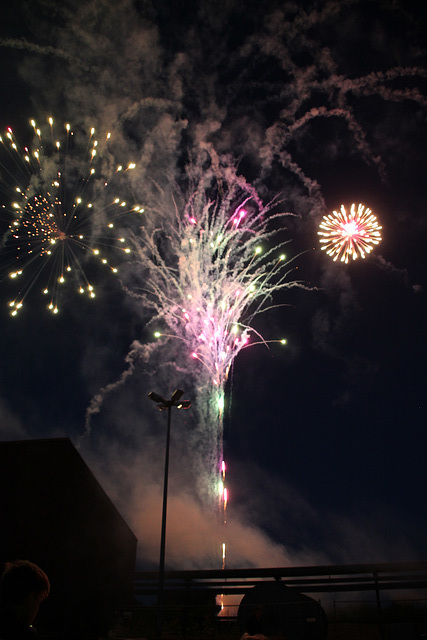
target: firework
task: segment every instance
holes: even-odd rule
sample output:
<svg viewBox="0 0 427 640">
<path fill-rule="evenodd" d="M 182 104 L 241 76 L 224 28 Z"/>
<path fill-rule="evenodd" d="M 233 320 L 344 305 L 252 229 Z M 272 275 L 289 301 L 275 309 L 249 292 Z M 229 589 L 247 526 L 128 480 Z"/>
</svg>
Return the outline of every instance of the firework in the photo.
<svg viewBox="0 0 427 640">
<path fill-rule="evenodd" d="M 47 135 L 31 120 L 36 142 L 31 150 L 27 147 L 21 149 L 10 127 L 0 139 L 3 154 L 1 186 L 9 199 L 11 195 L 10 183 L 15 182 L 11 204 L 3 204 L 3 211 L 9 218 L 8 228 L 3 239 L 2 257 L 3 269 L 11 279 L 20 281 L 22 285 L 16 298 L 9 303 L 12 315 L 16 315 L 28 294 L 34 287 L 48 298 L 48 309 L 57 314 L 60 288 L 71 282 L 79 293 L 95 297 L 95 288 L 86 274 L 85 267 L 88 258 L 92 256 L 115 273 L 118 267 L 109 264 L 106 248 L 115 245 L 126 252 L 130 251 L 124 237 L 116 238 L 114 224 L 119 217 L 130 211 L 128 204 L 112 192 L 118 175 L 134 168 L 135 164 L 111 167 L 103 157 L 110 134 L 106 134 L 102 142 L 97 139 L 93 127 L 88 134 L 74 132 L 69 124 L 65 125 L 61 136 L 57 139 L 53 126 L 53 119 L 49 118 Z M 141 207 L 133 207 L 131 211 L 141 211 Z"/>
<path fill-rule="evenodd" d="M 153 312 L 153 322 L 165 328 L 156 330 L 155 337 L 163 344 L 177 338 L 183 348 L 179 365 L 194 379 L 196 396 L 194 400 L 198 416 L 198 425 L 194 437 L 203 467 L 199 476 L 209 479 L 207 490 L 212 502 L 217 501 L 218 489 L 225 510 L 223 454 L 222 442 L 225 386 L 233 361 L 242 349 L 265 341 L 253 327 L 252 322 L 255 316 L 270 307 L 273 294 L 281 289 L 297 285 L 288 279 L 290 268 L 283 250 L 284 241 L 278 242 L 279 232 L 272 226 L 283 227 L 284 214 L 271 212 L 272 206 L 263 206 L 254 194 L 240 184 L 233 184 L 211 201 L 201 185 L 181 208 L 177 207 L 172 217 L 157 216 L 158 227 L 153 228 L 143 227 L 134 241 L 134 254 L 143 267 L 145 293 L 139 295 L 142 304 Z M 286 343 L 283 339 L 274 342 Z"/>
<path fill-rule="evenodd" d="M 361 204 L 357 208 L 353 203 L 348 214 L 343 204 L 339 212 L 335 211 L 331 214 L 324 216 L 319 227 L 318 235 L 323 237 L 320 238 L 321 248 L 336 261 L 338 258 L 347 264 L 350 258 L 354 260 L 359 257 L 363 258 L 381 241 L 380 226 L 376 217 L 370 209 Z"/>
</svg>

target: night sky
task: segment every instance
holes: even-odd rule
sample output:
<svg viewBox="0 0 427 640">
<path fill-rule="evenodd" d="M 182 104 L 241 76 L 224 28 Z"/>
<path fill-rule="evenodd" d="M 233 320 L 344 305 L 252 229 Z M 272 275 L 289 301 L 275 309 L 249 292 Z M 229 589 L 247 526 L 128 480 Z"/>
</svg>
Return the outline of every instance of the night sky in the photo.
<svg viewBox="0 0 427 640">
<path fill-rule="evenodd" d="M 138 163 L 128 184 L 130 198 L 152 209 L 164 206 L 160 194 L 186 185 L 192 161 L 212 148 L 224 167 L 230 166 L 255 187 L 265 203 L 279 197 L 285 210 L 295 214 L 286 221 L 287 255 L 294 259 L 292 276 L 306 286 L 279 291 L 272 301 L 276 307 L 254 319 L 254 326 L 268 340 L 286 337 L 287 345 L 254 346 L 239 353 L 227 383 L 224 442 L 229 494 L 227 567 L 425 560 L 427 556 L 426 391 L 426 181 L 427 107 L 426 23 L 423 9 L 404 1 L 258 2 L 68 0 L 5 1 L 0 32 L 1 132 L 10 125 L 23 145 L 31 142 L 30 118 L 76 123 L 115 133 L 114 160 Z M 134 340 L 146 345 L 153 340 L 148 312 L 126 289 L 142 276 L 130 262 L 117 278 L 89 262 L 85 266 L 98 286 L 94 301 L 66 290 L 58 316 L 49 315 L 42 296 L 32 291 L 20 316 L 11 319 L 6 303 L 14 290 L 2 266 L 0 355 L 1 359 L 0 437 L 4 440 L 69 436 L 139 538 L 139 567 L 155 567 L 159 549 L 165 418 L 146 397 L 151 389 L 169 396 L 180 383 L 191 400 L 195 392 L 188 378 L 154 363 L 140 361 L 122 385 L 107 395 L 86 429 L 86 413 L 93 397 L 108 385 L 115 385 L 129 365 L 125 360 Z M 193 409 L 173 416 L 166 566 L 171 568 L 220 567 L 210 511 L 200 505 L 186 432 L 196 418 Z M 320 248 L 316 231 L 323 214 L 355 202 L 371 207 L 382 225 L 382 241 L 367 258 L 347 265 L 332 261 Z M 9 202 L 3 182 L 2 204 Z"/>
</svg>

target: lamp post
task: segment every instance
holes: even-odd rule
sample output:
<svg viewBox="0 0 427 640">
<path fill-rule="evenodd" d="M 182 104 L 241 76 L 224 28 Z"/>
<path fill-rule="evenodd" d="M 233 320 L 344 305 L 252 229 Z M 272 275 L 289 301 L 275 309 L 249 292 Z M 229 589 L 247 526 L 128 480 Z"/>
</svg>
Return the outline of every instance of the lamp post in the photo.
<svg viewBox="0 0 427 640">
<path fill-rule="evenodd" d="M 185 391 L 178 389 L 174 391 L 170 400 L 166 400 L 161 396 L 155 392 L 151 392 L 147 395 L 151 400 L 157 403 L 157 409 L 161 411 L 168 410 L 167 430 L 164 473 L 163 502 L 162 517 L 160 553 L 159 572 L 158 612 L 157 625 L 157 635 L 160 640 L 161 637 L 163 596 L 164 586 L 164 576 L 165 554 L 166 530 L 167 500 L 168 486 L 169 460 L 170 437 L 171 421 L 171 411 L 172 407 L 187 409 L 191 406 L 191 401 L 187 400 L 182 401 L 180 400 Z"/>
</svg>

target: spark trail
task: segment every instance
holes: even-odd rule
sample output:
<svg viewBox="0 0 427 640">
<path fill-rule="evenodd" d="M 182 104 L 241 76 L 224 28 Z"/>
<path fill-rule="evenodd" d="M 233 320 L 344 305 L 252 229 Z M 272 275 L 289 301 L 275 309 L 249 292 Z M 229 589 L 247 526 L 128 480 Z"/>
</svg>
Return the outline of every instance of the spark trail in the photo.
<svg viewBox="0 0 427 640">
<path fill-rule="evenodd" d="M 95 136 L 95 129 L 91 128 L 88 134 L 75 133 L 67 123 L 58 138 L 54 130 L 53 119 L 48 119 L 49 128 L 45 136 L 33 120 L 31 124 L 34 130 L 35 144 L 31 151 L 28 147 L 21 148 L 11 128 L 0 139 L 2 155 L 1 172 L 1 187 L 7 198 L 15 197 L 14 201 L 3 204 L 2 208 L 9 221 L 1 253 L 3 269 L 11 279 L 22 283 L 17 297 L 8 302 L 12 315 L 16 315 L 23 305 L 25 298 L 35 285 L 40 285 L 42 294 L 48 298 L 48 308 L 53 313 L 58 313 L 60 289 L 70 280 L 80 293 L 95 297 L 95 287 L 90 281 L 85 269 L 88 257 L 94 257 L 116 274 L 118 268 L 109 264 L 105 248 L 115 246 L 126 252 L 130 251 L 124 237 L 117 238 L 115 234 L 115 222 L 130 210 L 125 200 L 112 193 L 110 182 L 114 185 L 116 176 L 134 168 L 132 163 L 125 168 L 120 165 L 108 168 L 103 154 L 111 135 L 107 134 L 101 143 Z M 132 212 L 141 211 L 141 207 L 133 207 Z"/>
</svg>

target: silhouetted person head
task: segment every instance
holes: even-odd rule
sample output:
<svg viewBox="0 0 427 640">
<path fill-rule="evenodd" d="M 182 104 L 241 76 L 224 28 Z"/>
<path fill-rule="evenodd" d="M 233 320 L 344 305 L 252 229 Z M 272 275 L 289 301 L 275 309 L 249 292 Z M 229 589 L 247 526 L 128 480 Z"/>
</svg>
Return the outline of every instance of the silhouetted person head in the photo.
<svg viewBox="0 0 427 640">
<path fill-rule="evenodd" d="M 14 562 L 7 563 L 0 581 L 0 602 L 2 610 L 2 618 L 0 628 L 0 637 L 14 638 L 26 637 L 21 633 L 29 629 L 38 612 L 40 604 L 49 595 L 50 585 L 48 577 L 37 565 L 28 561 L 21 560 Z"/>
</svg>

